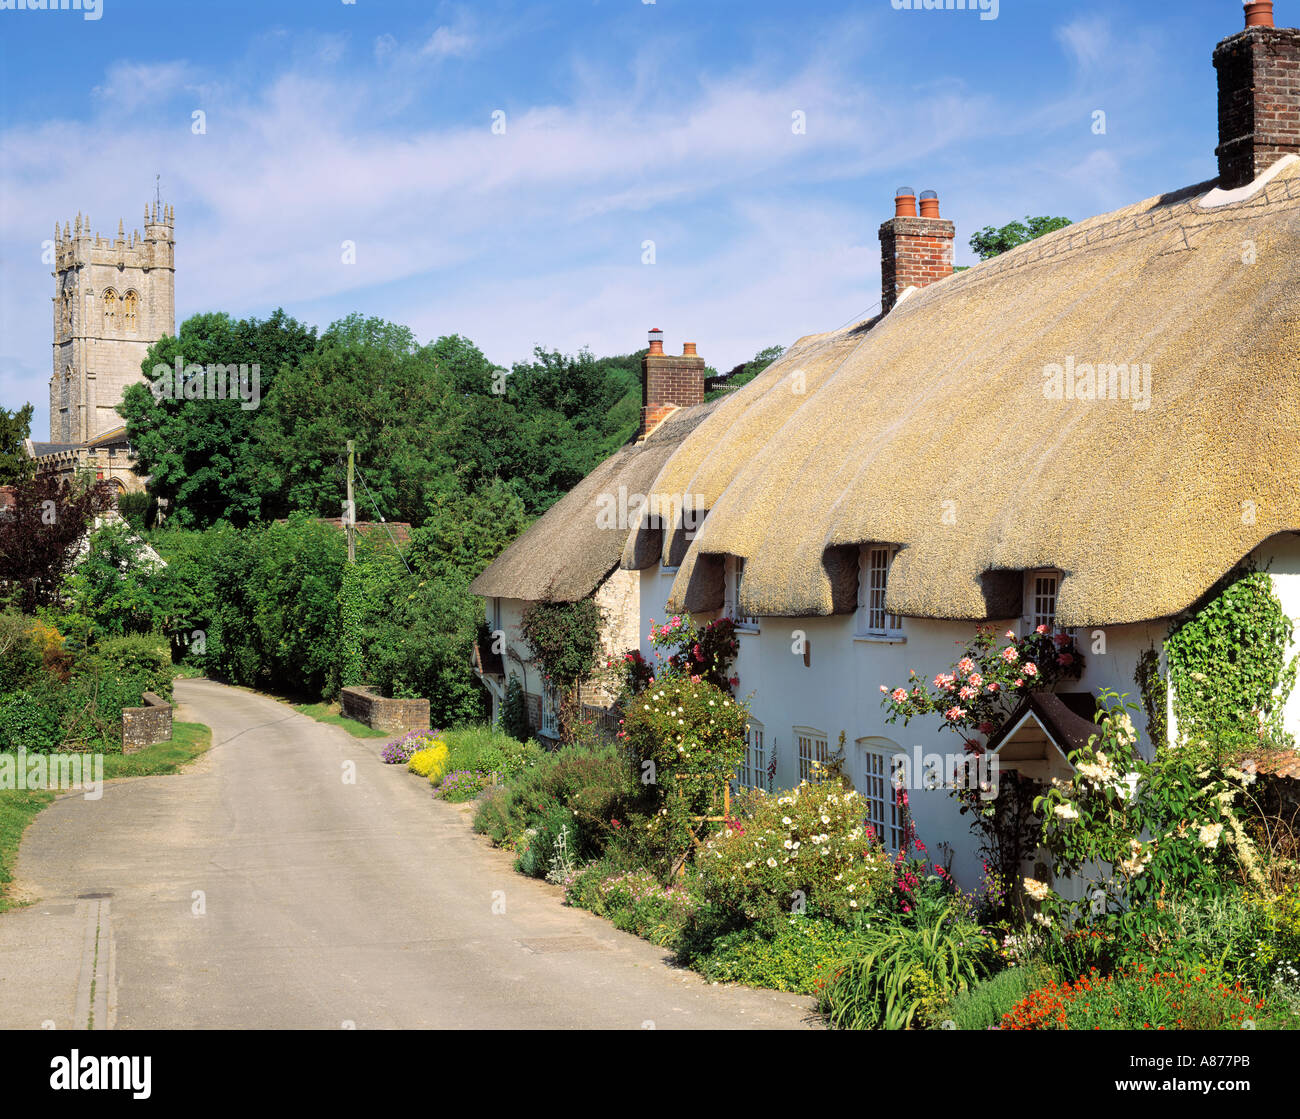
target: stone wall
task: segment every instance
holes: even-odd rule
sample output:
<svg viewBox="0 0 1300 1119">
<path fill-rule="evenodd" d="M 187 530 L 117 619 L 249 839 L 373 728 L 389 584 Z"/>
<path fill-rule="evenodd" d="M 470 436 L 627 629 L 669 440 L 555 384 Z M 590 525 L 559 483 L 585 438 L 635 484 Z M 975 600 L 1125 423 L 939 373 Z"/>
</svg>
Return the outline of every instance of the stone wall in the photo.
<svg viewBox="0 0 1300 1119">
<path fill-rule="evenodd" d="M 339 696 L 343 714 L 372 728 L 401 734 L 409 731 L 430 729 L 430 709 L 428 699 L 395 699 L 385 698 L 364 687 L 343 688 Z"/>
<path fill-rule="evenodd" d="M 151 692 L 145 692 L 142 697 L 143 706 L 122 709 L 122 737 L 124 754 L 134 754 L 151 745 L 169 740 L 172 736 L 173 707 L 166 700 Z"/>
</svg>

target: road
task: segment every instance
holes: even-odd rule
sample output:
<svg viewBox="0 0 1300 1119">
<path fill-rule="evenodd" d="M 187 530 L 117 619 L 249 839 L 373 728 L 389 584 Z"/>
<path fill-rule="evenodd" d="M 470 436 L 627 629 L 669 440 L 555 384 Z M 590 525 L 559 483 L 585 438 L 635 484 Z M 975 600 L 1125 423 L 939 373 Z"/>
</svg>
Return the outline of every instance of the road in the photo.
<svg viewBox="0 0 1300 1119">
<path fill-rule="evenodd" d="M 510 858 L 470 832 L 466 808 L 432 800 L 427 783 L 379 759 L 383 739 L 357 740 L 340 728 L 320 724 L 269 698 L 203 680 L 177 681 L 178 717 L 213 727 L 213 749 L 180 775 L 113 781 L 96 802 L 68 792 L 39 815 L 23 839 L 16 876 L 19 889 L 36 904 L 0 916 L 0 1028 L 600 1028 L 798 1028 L 810 1025 L 810 1001 L 797 996 L 714 985 L 668 964 L 665 952 L 585 912 L 563 907 L 559 888 L 514 874 Z"/>
</svg>

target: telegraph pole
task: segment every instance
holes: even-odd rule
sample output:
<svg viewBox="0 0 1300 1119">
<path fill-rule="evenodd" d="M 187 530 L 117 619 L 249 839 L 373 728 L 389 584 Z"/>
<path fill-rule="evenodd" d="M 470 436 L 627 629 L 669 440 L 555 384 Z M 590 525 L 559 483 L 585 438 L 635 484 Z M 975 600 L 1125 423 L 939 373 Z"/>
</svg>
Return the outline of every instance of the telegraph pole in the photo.
<svg viewBox="0 0 1300 1119">
<path fill-rule="evenodd" d="M 353 488 L 355 461 L 354 440 L 348 440 L 346 445 L 348 454 L 347 463 L 347 493 L 346 512 L 345 516 L 349 564 L 355 564 L 355 506 Z"/>
</svg>

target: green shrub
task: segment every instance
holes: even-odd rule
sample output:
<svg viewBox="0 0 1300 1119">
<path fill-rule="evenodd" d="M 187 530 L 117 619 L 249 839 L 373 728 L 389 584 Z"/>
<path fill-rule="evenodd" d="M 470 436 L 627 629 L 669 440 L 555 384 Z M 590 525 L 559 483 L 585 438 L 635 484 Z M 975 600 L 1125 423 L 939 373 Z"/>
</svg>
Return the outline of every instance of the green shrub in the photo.
<svg viewBox="0 0 1300 1119">
<path fill-rule="evenodd" d="M 528 713 L 525 692 L 517 676 L 512 672 L 508 683 L 500 717 L 500 727 L 503 732 L 521 741 L 529 739 L 532 733 Z"/>
<path fill-rule="evenodd" d="M 533 740 L 522 742 L 486 724 L 463 724 L 443 733 L 441 737 L 449 749 L 449 771 L 466 770 L 486 775 L 495 773 L 507 781 L 539 762 L 544 755 L 542 748 Z"/>
<path fill-rule="evenodd" d="M 707 840 L 697 860 L 706 898 L 750 920 L 770 920 L 798 912 L 844 921 L 877 909 L 892 888 L 894 878 L 891 858 L 864 825 L 865 806 L 859 794 L 835 782 L 806 784 L 775 798 L 758 791 L 737 801 L 738 820 Z"/>
<path fill-rule="evenodd" d="M 535 829 L 558 808 L 570 813 L 565 819 L 578 832 L 569 842 L 575 858 L 586 860 L 600 856 L 611 832 L 611 821 L 626 802 L 631 791 L 625 757 L 617 747 L 604 745 L 597 747 L 566 746 L 554 752 L 542 754 L 535 765 L 520 771 L 498 792 L 485 797 L 476 814 L 474 827 L 499 846 L 511 848 L 520 846 L 529 827 Z"/>
<path fill-rule="evenodd" d="M 15 751 L 21 747 L 30 752 L 52 752 L 63 744 L 63 717 L 66 698 L 65 693 L 51 680 L 11 693 L 0 699 L 0 751 Z"/>
<path fill-rule="evenodd" d="M 1000 1025 L 1004 1016 L 1033 989 L 1050 981 L 1052 977 L 1050 969 L 1041 964 L 1032 963 L 1025 966 L 1009 968 L 958 993 L 940 1010 L 940 1018 L 951 1021 L 957 1030 L 984 1030 Z"/>
<path fill-rule="evenodd" d="M 910 913 L 874 919 L 866 927 L 874 934 L 863 949 L 838 967 L 820 991 L 820 1006 L 835 1027 L 853 1029 L 903 1029 L 940 1020 L 943 1007 L 952 997 L 990 972 L 995 956 L 995 944 L 967 915 L 966 903 L 960 898 L 920 900 Z"/>
<path fill-rule="evenodd" d="M 136 635 L 103 639 L 95 645 L 94 656 L 104 676 L 131 681 L 140 685 L 140 692 L 150 691 L 168 700 L 172 699 L 172 687 L 175 674 L 168 641 L 161 636 Z M 139 705 L 139 696 L 125 706 Z"/>
<path fill-rule="evenodd" d="M 688 920 L 700 902 L 691 878 L 665 888 L 651 871 L 644 868 L 633 870 L 619 868 L 608 861 L 600 861 L 584 869 L 567 888 L 566 897 L 568 904 L 585 909 L 608 919 L 618 928 L 665 947 L 676 947 Z"/>
<path fill-rule="evenodd" d="M 689 964 L 711 981 L 728 982 L 805 994 L 815 994 L 839 962 L 864 948 L 863 934 L 853 927 L 821 918 L 793 915 L 767 925 L 744 928 L 723 935 L 714 940 L 707 953 L 693 957 Z"/>
</svg>

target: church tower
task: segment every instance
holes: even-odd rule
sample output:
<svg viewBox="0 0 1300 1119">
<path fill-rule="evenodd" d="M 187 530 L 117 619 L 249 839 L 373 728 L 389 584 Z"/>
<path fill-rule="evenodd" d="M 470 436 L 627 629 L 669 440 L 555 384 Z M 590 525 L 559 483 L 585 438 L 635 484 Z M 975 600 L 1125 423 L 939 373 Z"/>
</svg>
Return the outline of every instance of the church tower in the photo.
<svg viewBox="0 0 1300 1119">
<path fill-rule="evenodd" d="M 174 334 L 174 214 L 171 206 L 156 202 L 145 207 L 143 239 L 137 229 L 128 238 L 121 220 L 115 239 L 92 234 L 89 217 L 78 215 L 74 225 L 55 226 L 55 291 L 53 299 L 53 367 L 50 385 L 50 442 L 64 444 L 85 443 L 123 424 L 115 409 L 129 385 L 144 381 L 141 366 L 150 345 L 165 334 Z"/>
</svg>

